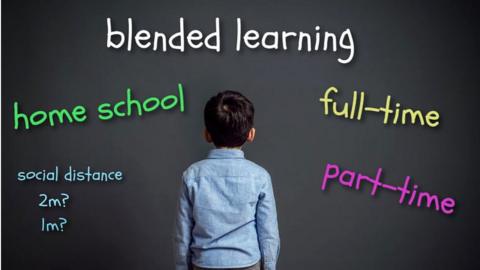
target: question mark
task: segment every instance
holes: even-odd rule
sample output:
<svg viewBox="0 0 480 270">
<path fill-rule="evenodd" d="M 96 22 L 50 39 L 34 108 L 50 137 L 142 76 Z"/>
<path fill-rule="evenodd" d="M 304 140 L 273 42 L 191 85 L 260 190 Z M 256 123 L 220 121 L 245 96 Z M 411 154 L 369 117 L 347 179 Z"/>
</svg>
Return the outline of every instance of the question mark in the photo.
<svg viewBox="0 0 480 270">
<path fill-rule="evenodd" d="M 66 201 L 70 198 L 68 194 L 64 193 L 62 193 L 60 194 L 64 196 L 63 200 L 62 198 L 63 206 L 64 207 L 66 207 Z"/>
<path fill-rule="evenodd" d="M 61 217 L 58 219 L 63 221 L 60 223 L 61 230 L 62 232 L 65 230 L 63 229 L 65 224 L 67 224 L 67 219 L 62 217 Z"/>
</svg>

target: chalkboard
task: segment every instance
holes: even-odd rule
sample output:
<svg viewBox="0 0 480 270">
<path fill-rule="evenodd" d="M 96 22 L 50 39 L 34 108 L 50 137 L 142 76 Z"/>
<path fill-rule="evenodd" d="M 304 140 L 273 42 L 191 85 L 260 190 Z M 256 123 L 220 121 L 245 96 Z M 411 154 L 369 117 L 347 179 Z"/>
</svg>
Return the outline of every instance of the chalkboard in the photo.
<svg viewBox="0 0 480 270">
<path fill-rule="evenodd" d="M 172 240 L 176 201 L 183 171 L 192 163 L 205 158 L 212 146 L 203 140 L 203 108 L 209 97 L 223 90 L 236 90 L 248 97 L 255 106 L 256 140 L 242 147 L 246 157 L 264 167 L 271 175 L 277 204 L 281 246 L 278 269 L 479 269 L 480 236 L 478 163 L 479 136 L 477 103 L 479 99 L 479 4 L 474 1 L 233 1 L 7 1 L 2 2 L 2 265 L 4 269 L 117 269 L 174 269 Z M 127 37 L 129 18 L 134 32 L 164 33 L 167 38 L 178 31 L 181 19 L 186 31 L 197 29 L 206 35 L 215 31 L 217 17 L 221 48 L 205 46 L 194 48 L 186 43 L 183 52 L 171 46 L 142 48 L 133 40 L 132 48 L 108 46 L 108 18 L 112 31 L 121 31 Z M 134 107 L 132 115 L 101 120 L 97 109 L 100 104 L 123 102 L 129 91 L 133 98 L 141 101 L 173 95 L 166 107 L 139 115 Z M 67 109 L 71 112 L 77 106 L 76 119 L 50 123 L 47 114 L 36 114 L 29 128 L 25 129 L 25 118 L 20 117 L 15 129 L 15 110 L 30 117 L 34 112 Z M 91 171 L 119 173 L 107 175 L 109 181 L 67 181 L 62 178 L 69 169 L 84 173 L 90 167 Z M 252 29 L 260 33 L 258 48 L 248 48 L 242 38 L 240 50 L 236 50 L 238 19 L 244 33 Z M 308 52 L 306 36 L 299 51 L 298 36 L 282 43 L 282 32 L 310 33 L 312 48 Z M 29 171 L 40 177 L 58 169 L 59 181 L 27 180 Z M 410 191 L 400 204 L 400 189 L 407 179 Z M 276 49 L 272 33 L 262 45 L 261 40 L 266 32 L 277 32 L 279 39 Z M 416 193 L 428 192 L 424 200 L 410 199 L 415 188 Z M 384 124 L 387 99 L 393 111 Z M 325 50 L 323 41 L 327 32 L 333 35 Z M 372 181 L 378 174 L 381 182 L 374 191 Z M 111 44 L 120 44 L 121 36 L 111 36 Z M 315 47 L 315 32 L 321 35 L 319 46 Z M 361 97 L 364 103 L 362 116 L 358 117 Z M 421 111 L 412 125 L 412 112 Z M 341 114 L 345 102 L 350 110 L 347 114 Z M 360 174 L 370 179 L 357 180 Z"/>
</svg>

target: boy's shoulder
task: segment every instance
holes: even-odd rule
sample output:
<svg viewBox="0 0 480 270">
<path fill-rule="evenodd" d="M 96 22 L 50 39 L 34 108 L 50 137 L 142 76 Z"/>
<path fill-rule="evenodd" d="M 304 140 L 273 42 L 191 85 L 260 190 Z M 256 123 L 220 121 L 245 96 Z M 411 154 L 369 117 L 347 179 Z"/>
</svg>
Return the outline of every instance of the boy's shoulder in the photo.
<svg viewBox="0 0 480 270">
<path fill-rule="evenodd" d="M 230 162 L 226 166 L 227 162 L 223 163 L 222 160 L 216 159 L 208 159 L 208 158 L 192 163 L 183 173 L 183 178 L 194 178 L 203 176 L 207 174 L 218 172 L 220 166 L 223 165 L 223 167 L 235 167 L 241 169 L 236 171 L 253 176 L 261 177 L 270 178 L 269 172 L 264 168 L 258 164 L 250 160 L 244 158 L 240 159 L 236 159 L 234 163 Z"/>
<path fill-rule="evenodd" d="M 263 167 L 256 163 L 252 161 L 247 159 L 243 159 L 244 162 L 250 166 L 248 167 L 252 170 L 250 171 L 256 175 L 268 177 L 270 177 L 270 175 L 268 171 Z"/>
</svg>

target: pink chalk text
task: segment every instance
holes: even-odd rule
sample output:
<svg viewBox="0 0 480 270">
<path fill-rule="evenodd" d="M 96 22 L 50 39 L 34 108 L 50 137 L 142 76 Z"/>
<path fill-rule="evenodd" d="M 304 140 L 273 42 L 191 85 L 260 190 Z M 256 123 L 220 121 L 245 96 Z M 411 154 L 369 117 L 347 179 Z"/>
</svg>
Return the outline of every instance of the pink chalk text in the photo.
<svg viewBox="0 0 480 270">
<path fill-rule="evenodd" d="M 330 182 L 337 180 L 340 185 L 358 190 L 365 183 L 371 185 L 370 194 L 371 196 L 375 196 L 380 189 L 383 189 L 400 193 L 399 194 L 398 204 L 407 204 L 408 206 L 433 208 L 437 211 L 447 215 L 454 214 L 455 202 L 454 198 L 448 197 L 442 198 L 438 195 L 419 190 L 417 184 L 410 185 L 411 180 L 411 176 L 406 176 L 404 180 L 403 185 L 399 186 L 391 185 L 381 182 L 382 168 L 378 168 L 376 175 L 372 177 L 350 170 L 342 170 L 338 165 L 327 163 L 320 190 L 325 191 Z"/>
</svg>

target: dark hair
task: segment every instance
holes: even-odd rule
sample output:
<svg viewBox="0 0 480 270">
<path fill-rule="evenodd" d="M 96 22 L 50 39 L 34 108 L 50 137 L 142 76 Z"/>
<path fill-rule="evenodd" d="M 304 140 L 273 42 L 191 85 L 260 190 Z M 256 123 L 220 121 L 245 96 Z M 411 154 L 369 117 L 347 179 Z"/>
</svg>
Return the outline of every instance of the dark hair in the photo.
<svg viewBox="0 0 480 270">
<path fill-rule="evenodd" d="M 233 91 L 224 91 L 210 98 L 204 109 L 204 118 L 206 129 L 210 134 L 216 147 L 237 147 L 243 145 L 247 139 L 248 133 L 253 126 L 254 112 L 254 107 L 250 100 L 249 100 L 240 93 Z"/>
</svg>

